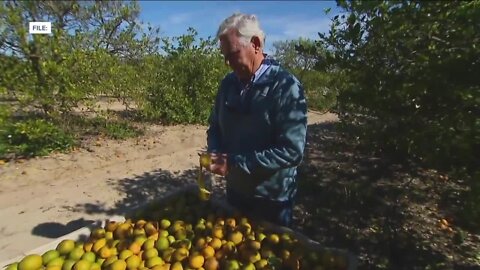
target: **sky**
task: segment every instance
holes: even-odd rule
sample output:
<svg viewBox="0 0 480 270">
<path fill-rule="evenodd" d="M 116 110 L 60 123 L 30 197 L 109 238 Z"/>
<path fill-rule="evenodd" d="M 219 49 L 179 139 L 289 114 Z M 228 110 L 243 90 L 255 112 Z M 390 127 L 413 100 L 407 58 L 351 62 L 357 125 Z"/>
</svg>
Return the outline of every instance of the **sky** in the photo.
<svg viewBox="0 0 480 270">
<path fill-rule="evenodd" d="M 334 1 L 139 1 L 141 9 L 140 18 L 143 22 L 159 27 L 161 35 L 171 37 L 185 34 L 189 26 L 195 28 L 201 37 L 215 36 L 218 27 L 223 20 L 235 12 L 239 12 L 257 15 L 262 29 L 266 34 L 266 42 L 265 49 L 266 53 L 272 53 L 272 45 L 274 41 L 302 38 L 318 39 L 318 32 L 327 33 L 329 28 L 331 18 L 341 12 Z M 326 16 L 324 10 L 331 7 L 330 13 Z"/>
</svg>

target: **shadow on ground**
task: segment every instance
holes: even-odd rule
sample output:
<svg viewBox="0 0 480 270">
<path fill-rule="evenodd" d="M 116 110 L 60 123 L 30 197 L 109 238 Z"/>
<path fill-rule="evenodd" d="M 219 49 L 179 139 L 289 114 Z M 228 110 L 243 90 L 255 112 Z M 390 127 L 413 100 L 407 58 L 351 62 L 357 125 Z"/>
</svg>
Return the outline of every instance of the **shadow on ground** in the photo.
<svg viewBox="0 0 480 270">
<path fill-rule="evenodd" d="M 356 141 L 341 134 L 334 123 L 328 123 L 309 126 L 308 144 L 304 163 L 299 169 L 299 186 L 297 207 L 295 211 L 295 228 L 327 246 L 347 249 L 358 255 L 361 269 L 480 269 L 479 262 L 474 260 L 480 250 L 479 236 L 467 233 L 455 225 L 441 226 L 439 220 L 444 219 L 451 221 L 446 210 L 438 206 L 442 199 L 443 194 L 453 194 L 462 188 L 456 183 L 443 181 L 433 172 L 408 163 L 398 164 L 385 157 L 374 156 L 361 150 Z M 459 234 L 464 235 L 459 242 Z"/>
<path fill-rule="evenodd" d="M 35 235 L 53 239 L 58 238 L 75 231 L 84 227 L 89 226 L 96 227 L 101 226 L 101 221 L 91 220 L 86 220 L 81 218 L 79 219 L 70 221 L 66 224 L 63 224 L 55 222 L 50 222 L 42 223 L 36 226 L 32 230 L 32 234 Z M 83 241 L 87 241 L 88 235 L 83 234 L 77 236 L 78 238 L 73 240 Z"/>
<path fill-rule="evenodd" d="M 124 216 L 130 213 L 136 209 L 148 203 L 161 198 L 178 189 L 193 183 L 197 175 L 197 170 L 193 169 L 178 173 L 174 173 L 163 170 L 158 170 L 142 174 L 132 178 L 120 179 L 108 179 L 110 186 L 122 193 L 124 198 L 116 202 L 112 208 L 100 203 L 96 204 L 91 203 L 83 204 L 79 204 L 72 207 L 65 207 L 66 210 L 73 212 L 82 212 L 90 214 L 105 214 L 109 216 Z M 72 232 L 83 227 L 96 224 L 100 225 L 103 220 L 86 220 L 80 219 L 71 221 L 67 224 L 63 224 L 55 222 L 50 222 L 39 224 L 32 229 L 32 234 L 49 238 L 56 238 Z"/>
<path fill-rule="evenodd" d="M 109 184 L 115 189 L 124 194 L 123 198 L 116 202 L 113 207 L 108 207 L 102 204 L 83 204 L 74 206 L 74 211 L 82 211 L 91 214 L 96 214 L 101 213 L 109 215 L 125 215 L 148 203 L 166 196 L 172 192 L 187 185 L 194 184 L 197 174 L 197 170 L 193 169 L 178 173 L 158 169 L 154 171 L 144 173 L 133 178 L 117 179 L 109 179 Z"/>
<path fill-rule="evenodd" d="M 84 212 L 90 214 L 106 214 L 110 216 L 120 215 L 121 216 L 127 215 L 148 204 L 163 198 L 174 192 L 189 186 L 196 185 L 196 181 L 198 174 L 198 167 L 180 172 L 172 172 L 160 169 L 142 174 L 131 178 L 119 179 L 109 179 L 108 181 L 112 188 L 117 190 L 119 193 L 124 194 L 123 199 L 116 201 L 113 207 L 109 207 L 101 203 L 97 204 L 90 203 L 84 204 L 79 204 L 69 209 L 69 211 L 80 212 Z M 217 182 L 213 187 L 213 193 L 217 197 L 222 197 L 224 194 L 224 182 Z"/>
</svg>

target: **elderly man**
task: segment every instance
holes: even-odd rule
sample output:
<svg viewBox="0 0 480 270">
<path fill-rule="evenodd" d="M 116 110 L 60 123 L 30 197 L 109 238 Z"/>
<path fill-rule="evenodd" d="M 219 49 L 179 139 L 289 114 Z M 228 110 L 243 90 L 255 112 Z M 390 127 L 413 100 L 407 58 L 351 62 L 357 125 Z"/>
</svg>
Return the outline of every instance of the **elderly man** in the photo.
<svg viewBox="0 0 480 270">
<path fill-rule="evenodd" d="M 296 78 L 263 53 L 265 36 L 255 15 L 234 14 L 222 22 L 217 33 L 220 43 L 220 48 L 226 62 L 233 71 L 222 80 L 209 121 L 209 127 L 207 133 L 207 150 L 211 157 L 212 163 L 208 169 L 213 173 L 225 176 L 227 183 L 226 188 L 228 202 L 246 215 L 258 217 L 283 226 L 291 226 L 294 200 L 297 188 L 296 179 L 298 166 L 302 160 L 305 145 L 307 124 L 307 106 L 302 85 Z"/>
</svg>

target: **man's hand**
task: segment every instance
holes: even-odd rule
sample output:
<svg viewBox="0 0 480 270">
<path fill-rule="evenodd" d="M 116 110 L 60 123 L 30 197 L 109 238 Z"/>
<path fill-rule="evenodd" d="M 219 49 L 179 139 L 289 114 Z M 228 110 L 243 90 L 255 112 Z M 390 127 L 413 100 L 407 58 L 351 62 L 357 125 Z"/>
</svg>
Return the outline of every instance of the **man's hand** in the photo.
<svg viewBox="0 0 480 270">
<path fill-rule="evenodd" d="M 209 168 L 206 168 L 213 173 L 223 176 L 227 175 L 227 154 L 223 153 L 213 153 L 210 155 L 211 161 L 211 163 Z"/>
</svg>

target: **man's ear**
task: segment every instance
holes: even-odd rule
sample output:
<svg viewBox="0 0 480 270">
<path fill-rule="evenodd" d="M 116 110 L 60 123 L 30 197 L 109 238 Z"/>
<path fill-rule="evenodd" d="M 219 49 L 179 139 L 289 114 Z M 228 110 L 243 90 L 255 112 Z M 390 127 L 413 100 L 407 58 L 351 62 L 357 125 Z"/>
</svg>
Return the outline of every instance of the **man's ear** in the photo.
<svg viewBox="0 0 480 270">
<path fill-rule="evenodd" d="M 259 37 L 255 36 L 253 36 L 250 41 L 252 45 L 255 50 L 256 51 L 260 51 L 261 45 L 261 43 Z"/>
</svg>

